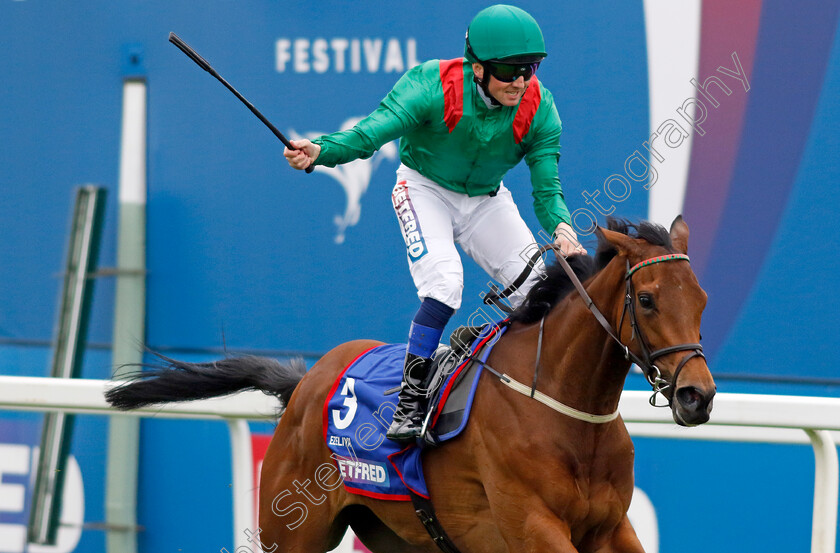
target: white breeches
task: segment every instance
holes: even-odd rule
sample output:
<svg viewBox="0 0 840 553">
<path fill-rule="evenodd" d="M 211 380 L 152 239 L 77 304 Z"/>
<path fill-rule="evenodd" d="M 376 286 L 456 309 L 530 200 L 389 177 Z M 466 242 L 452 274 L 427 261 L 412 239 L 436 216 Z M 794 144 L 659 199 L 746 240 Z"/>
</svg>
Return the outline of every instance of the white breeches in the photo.
<svg viewBox="0 0 840 553">
<path fill-rule="evenodd" d="M 431 297 L 457 310 L 461 306 L 463 285 L 463 269 L 456 243 L 485 270 L 489 276 L 504 288 L 515 279 L 525 267 L 528 260 L 538 247 L 531 232 L 521 217 L 508 189 L 502 184 L 495 196 L 487 195 L 472 197 L 445 189 L 408 167 L 401 165 L 397 172 L 397 183 L 392 194 L 393 205 L 406 243 L 409 266 L 420 299 Z M 518 305 L 545 269 L 541 260 L 530 277 L 510 299 L 514 306 Z M 476 290 L 477 299 L 481 290 Z"/>
</svg>

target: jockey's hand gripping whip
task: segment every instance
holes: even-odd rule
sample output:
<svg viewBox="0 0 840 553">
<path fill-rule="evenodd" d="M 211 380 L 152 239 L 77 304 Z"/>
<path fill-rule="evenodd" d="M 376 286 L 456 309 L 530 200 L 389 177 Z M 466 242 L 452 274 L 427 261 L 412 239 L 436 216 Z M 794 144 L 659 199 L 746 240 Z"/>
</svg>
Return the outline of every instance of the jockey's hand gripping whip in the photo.
<svg viewBox="0 0 840 553">
<path fill-rule="evenodd" d="M 248 107 L 250 111 L 260 119 L 287 148 L 291 150 L 297 150 L 285 136 L 270 122 L 245 98 L 234 88 L 201 56 L 174 33 L 170 31 L 169 38 L 169 42 L 171 42 L 189 57 L 198 65 L 218 80 L 238 98 L 243 103 Z M 314 170 L 314 166 L 310 165 L 304 172 L 310 173 Z"/>
</svg>

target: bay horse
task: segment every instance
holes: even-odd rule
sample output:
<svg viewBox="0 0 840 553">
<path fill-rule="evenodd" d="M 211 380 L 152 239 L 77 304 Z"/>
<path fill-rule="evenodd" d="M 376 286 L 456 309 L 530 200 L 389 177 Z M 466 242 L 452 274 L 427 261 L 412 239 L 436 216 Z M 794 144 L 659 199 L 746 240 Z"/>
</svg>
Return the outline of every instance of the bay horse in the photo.
<svg viewBox="0 0 840 553">
<path fill-rule="evenodd" d="M 683 426 L 703 424 L 709 417 L 716 388 L 699 344 L 701 315 L 707 301 L 686 257 L 689 228 L 679 216 L 668 231 L 654 224 L 609 220 L 608 228 L 598 229 L 599 245 L 595 256 L 577 255 L 568 259 L 574 279 L 555 263 L 510 317 L 510 326 L 485 362 L 517 381 L 532 383 L 541 394 L 593 418 L 558 413 L 527 395 L 516 393 L 488 374 L 482 375 L 476 393 L 471 418 L 463 433 L 453 442 L 424 452 L 423 465 L 431 498 L 444 529 L 460 552 L 644 553 L 627 516 L 634 487 L 634 446 L 617 409 L 624 382 L 633 360 L 644 370 L 653 387 L 667 399 L 676 423 Z M 271 359 L 243 357 L 196 365 L 167 359 L 171 367 L 142 372 L 135 381 L 108 391 L 108 400 L 119 408 L 221 395 L 244 389 L 259 389 L 278 396 L 285 407 L 264 460 L 259 493 L 260 529 L 258 540 L 265 551 L 284 553 L 321 553 L 336 548 L 349 525 L 372 552 L 435 553 L 438 549 L 407 502 L 386 501 L 348 493 L 337 478 L 323 434 L 324 402 L 338 375 L 360 354 L 381 342 L 359 340 L 342 344 L 325 354 L 307 373 L 301 361 L 285 365 Z M 331 465 L 333 478 L 328 491 L 324 487 Z"/>
</svg>

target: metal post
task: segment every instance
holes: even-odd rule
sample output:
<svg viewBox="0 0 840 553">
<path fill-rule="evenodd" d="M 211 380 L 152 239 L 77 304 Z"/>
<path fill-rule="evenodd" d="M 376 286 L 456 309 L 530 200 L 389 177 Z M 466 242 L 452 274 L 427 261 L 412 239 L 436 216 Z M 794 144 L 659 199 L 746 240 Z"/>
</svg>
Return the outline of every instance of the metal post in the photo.
<svg viewBox="0 0 840 553">
<path fill-rule="evenodd" d="M 231 445 L 233 484 L 234 538 L 233 546 L 238 552 L 242 546 L 248 547 L 248 535 L 245 530 L 256 531 L 254 511 L 254 498 L 253 457 L 250 428 L 247 421 L 242 419 L 228 420 Z"/>
<path fill-rule="evenodd" d="M 73 378 L 79 375 L 83 358 L 93 287 L 89 282 L 89 274 L 95 271 L 101 233 L 105 190 L 92 186 L 86 186 L 77 190 L 60 306 L 56 340 L 51 367 L 51 376 L 55 378 Z M 73 416 L 62 413 L 50 413 L 45 415 L 28 532 L 28 542 L 39 544 L 56 544 L 63 488 L 66 460 L 70 449 L 73 425 Z"/>
<path fill-rule="evenodd" d="M 815 460 L 815 484 L 814 503 L 812 523 L 812 553 L 834 553 L 835 549 L 838 514 L 838 456 L 836 446 L 830 433 L 825 430 L 814 430 L 806 429 L 814 450 Z"/>
<path fill-rule="evenodd" d="M 121 366 L 142 363 L 142 346 L 145 342 L 146 205 L 146 163 L 147 87 L 142 75 L 142 48 L 130 44 L 124 53 L 128 76 L 124 82 L 119 191 L 119 216 L 116 293 L 113 340 L 113 363 L 115 378 L 119 378 Z M 106 550 L 112 553 L 135 553 L 137 549 L 137 523 L 136 516 L 139 443 L 139 422 L 135 417 L 115 416 L 110 418 L 107 466 L 106 495 L 106 520 L 108 527 Z"/>
</svg>

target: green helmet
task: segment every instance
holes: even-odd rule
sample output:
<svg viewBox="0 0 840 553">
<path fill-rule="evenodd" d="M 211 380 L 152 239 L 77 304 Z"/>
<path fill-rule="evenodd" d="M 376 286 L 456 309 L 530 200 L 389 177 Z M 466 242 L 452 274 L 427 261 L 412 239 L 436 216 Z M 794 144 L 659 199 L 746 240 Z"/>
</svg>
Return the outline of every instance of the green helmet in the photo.
<svg viewBox="0 0 840 553">
<path fill-rule="evenodd" d="M 540 27 L 531 15 L 516 6 L 497 4 L 484 9 L 474 17 L 467 30 L 465 50 L 465 57 L 471 62 L 494 61 L 508 61 L 520 63 L 538 62 L 546 56 L 544 39 Z"/>
</svg>

